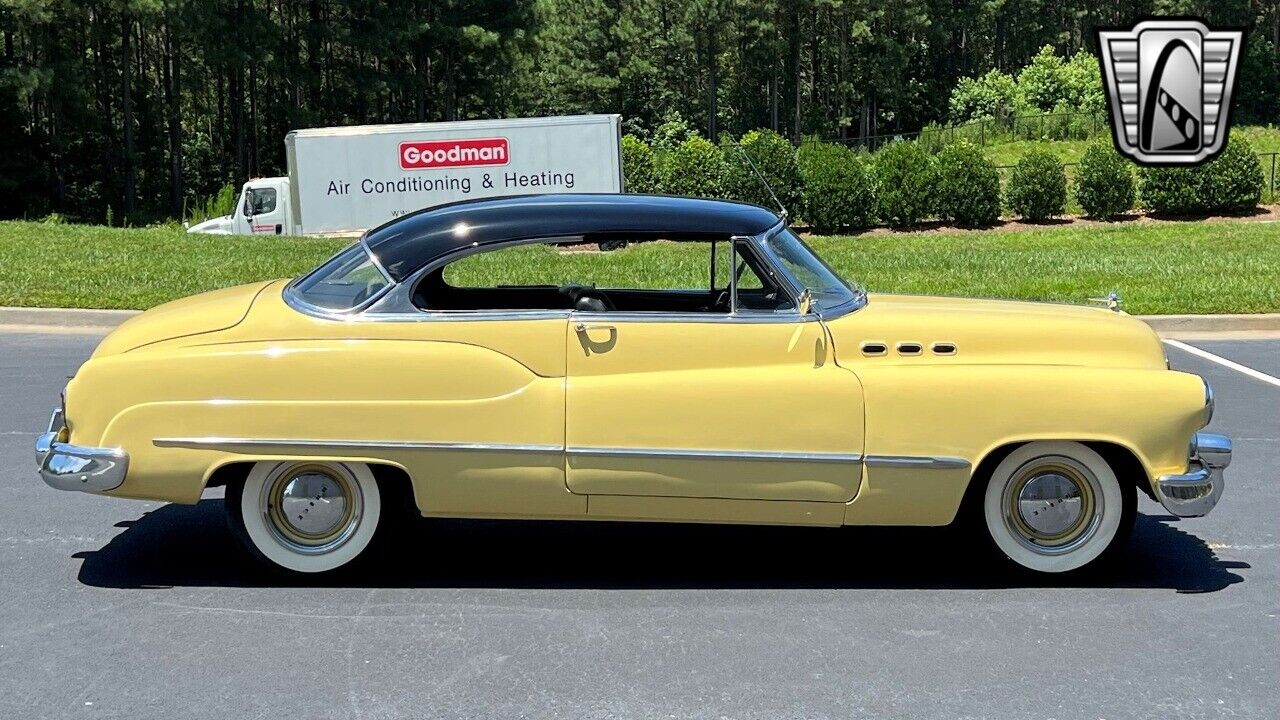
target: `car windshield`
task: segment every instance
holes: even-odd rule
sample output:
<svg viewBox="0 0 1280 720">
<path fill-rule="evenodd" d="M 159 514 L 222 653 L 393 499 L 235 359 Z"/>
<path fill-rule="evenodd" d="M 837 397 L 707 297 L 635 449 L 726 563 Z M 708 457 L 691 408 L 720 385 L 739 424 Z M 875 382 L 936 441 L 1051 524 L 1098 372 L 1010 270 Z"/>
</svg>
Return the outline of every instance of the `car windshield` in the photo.
<svg viewBox="0 0 1280 720">
<path fill-rule="evenodd" d="M 831 309 L 853 301 L 863 293 L 861 289 L 848 283 L 841 278 L 797 236 L 788 228 L 782 228 L 767 239 L 765 244 L 797 282 L 812 293 L 814 301 L 820 308 Z"/>
<path fill-rule="evenodd" d="M 299 298 L 308 304 L 330 310 L 342 311 L 357 308 L 367 300 L 378 294 L 390 284 L 390 280 L 373 261 L 361 243 L 357 243 L 342 251 L 294 284 L 293 290 Z"/>
</svg>

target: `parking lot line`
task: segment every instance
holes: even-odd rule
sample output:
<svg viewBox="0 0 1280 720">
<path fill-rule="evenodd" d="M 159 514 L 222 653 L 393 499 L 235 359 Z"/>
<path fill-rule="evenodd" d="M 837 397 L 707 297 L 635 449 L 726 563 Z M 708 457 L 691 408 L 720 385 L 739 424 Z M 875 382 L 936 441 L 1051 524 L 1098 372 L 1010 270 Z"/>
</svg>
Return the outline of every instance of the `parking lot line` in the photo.
<svg viewBox="0 0 1280 720">
<path fill-rule="evenodd" d="M 1164 342 L 1169 345 L 1228 368 L 1235 370 L 1243 374 L 1269 384 L 1280 387 L 1280 379 L 1209 352 L 1194 346 L 1173 339 L 1165 339 Z"/>
</svg>

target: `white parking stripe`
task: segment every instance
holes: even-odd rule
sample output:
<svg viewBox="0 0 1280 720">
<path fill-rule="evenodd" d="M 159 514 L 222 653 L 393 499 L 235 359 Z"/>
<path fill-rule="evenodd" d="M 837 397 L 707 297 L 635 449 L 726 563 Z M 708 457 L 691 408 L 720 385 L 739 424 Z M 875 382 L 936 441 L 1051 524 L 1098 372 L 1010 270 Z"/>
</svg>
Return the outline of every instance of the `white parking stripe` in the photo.
<svg viewBox="0 0 1280 720">
<path fill-rule="evenodd" d="M 1176 340 L 1167 339 L 1163 341 L 1169 345 L 1192 354 L 1272 385 L 1280 387 L 1280 379 L 1193 346 Z"/>
</svg>

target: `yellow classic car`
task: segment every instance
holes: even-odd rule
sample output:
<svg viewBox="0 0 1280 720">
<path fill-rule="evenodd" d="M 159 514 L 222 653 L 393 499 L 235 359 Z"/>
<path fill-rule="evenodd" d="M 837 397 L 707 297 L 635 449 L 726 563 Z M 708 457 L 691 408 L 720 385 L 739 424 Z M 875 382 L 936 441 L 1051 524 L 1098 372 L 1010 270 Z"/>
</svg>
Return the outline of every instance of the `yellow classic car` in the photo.
<svg viewBox="0 0 1280 720">
<path fill-rule="evenodd" d="M 1113 555 L 1133 526 L 1139 489 L 1177 516 L 1203 516 L 1218 502 L 1232 451 L 1228 438 L 1198 432 L 1213 414 L 1213 392 L 1199 376 L 1169 370 L 1159 338 L 1143 323 L 1111 308 L 871 294 L 837 276 L 778 216 L 760 207 L 730 202 L 635 195 L 545 195 L 469 201 L 421 211 L 375 229 L 307 275 L 219 290 L 159 306 L 128 321 L 106 337 L 72 379 L 37 448 L 42 479 L 57 489 L 194 504 L 209 487 L 224 486 L 229 523 L 253 554 L 291 572 L 329 572 L 359 557 L 402 506 L 427 516 L 817 525 L 947 525 L 969 517 L 1013 563 L 1038 572 L 1072 571 Z M 679 243 L 697 266 L 695 287 L 613 287 L 584 276 L 570 284 L 531 282 L 520 260 L 549 246 L 658 241 Z M 645 247 L 590 255 L 576 271 L 607 278 L 611 260 Z M 478 261 L 515 279 L 478 282 L 457 269 Z"/>
</svg>

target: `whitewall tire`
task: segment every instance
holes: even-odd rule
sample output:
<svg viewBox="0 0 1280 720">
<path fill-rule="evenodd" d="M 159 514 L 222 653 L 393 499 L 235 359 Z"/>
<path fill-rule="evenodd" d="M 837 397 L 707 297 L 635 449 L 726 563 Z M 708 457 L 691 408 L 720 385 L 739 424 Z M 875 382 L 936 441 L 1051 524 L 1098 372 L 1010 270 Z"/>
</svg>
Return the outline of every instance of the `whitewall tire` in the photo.
<svg viewBox="0 0 1280 720">
<path fill-rule="evenodd" d="M 1079 442 L 1032 442 L 1019 447 L 1002 460 L 992 473 L 984 496 L 983 511 L 986 528 L 996 547 L 1013 562 L 1032 571 L 1048 573 L 1061 573 L 1080 569 L 1111 554 L 1129 534 L 1136 511 L 1134 488 L 1123 486 L 1110 465 L 1099 453 Z"/>
<path fill-rule="evenodd" d="M 287 570 L 302 573 L 318 573 L 334 570 L 354 560 L 369 546 L 377 531 L 382 509 L 381 493 L 373 474 L 366 464 L 308 461 L 256 462 L 243 482 L 229 485 L 225 502 L 231 527 L 252 552 L 270 563 Z"/>
</svg>

